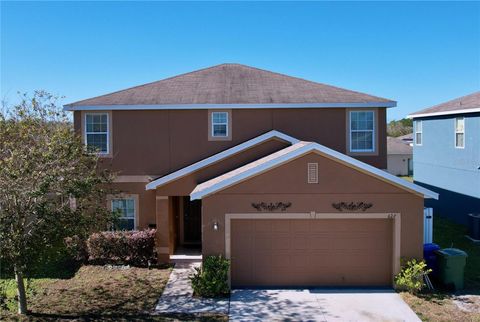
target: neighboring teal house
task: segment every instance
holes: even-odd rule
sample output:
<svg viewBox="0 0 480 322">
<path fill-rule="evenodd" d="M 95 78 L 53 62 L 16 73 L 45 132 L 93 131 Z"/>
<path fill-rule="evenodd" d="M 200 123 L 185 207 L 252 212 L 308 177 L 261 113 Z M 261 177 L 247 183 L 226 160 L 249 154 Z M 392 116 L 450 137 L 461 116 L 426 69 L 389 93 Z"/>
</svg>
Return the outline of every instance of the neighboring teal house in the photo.
<svg viewBox="0 0 480 322">
<path fill-rule="evenodd" d="M 440 193 L 439 200 L 432 201 L 426 200 L 427 206 L 433 207 L 436 214 L 450 218 L 461 224 L 467 224 L 467 213 L 480 213 L 480 91 L 431 107 L 409 115 L 414 121 L 414 145 L 413 149 L 414 169 L 414 182 Z"/>
</svg>

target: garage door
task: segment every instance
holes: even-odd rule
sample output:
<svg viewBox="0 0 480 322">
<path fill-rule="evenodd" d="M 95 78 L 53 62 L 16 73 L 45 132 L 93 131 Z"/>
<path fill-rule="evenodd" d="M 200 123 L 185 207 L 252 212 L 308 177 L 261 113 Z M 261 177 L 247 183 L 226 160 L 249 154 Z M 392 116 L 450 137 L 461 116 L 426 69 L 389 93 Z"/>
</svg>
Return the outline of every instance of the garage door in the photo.
<svg viewBox="0 0 480 322">
<path fill-rule="evenodd" d="M 233 287 L 264 286 L 370 286 L 391 285 L 392 269 L 392 221 L 387 219 L 231 219 L 231 282 Z"/>
</svg>

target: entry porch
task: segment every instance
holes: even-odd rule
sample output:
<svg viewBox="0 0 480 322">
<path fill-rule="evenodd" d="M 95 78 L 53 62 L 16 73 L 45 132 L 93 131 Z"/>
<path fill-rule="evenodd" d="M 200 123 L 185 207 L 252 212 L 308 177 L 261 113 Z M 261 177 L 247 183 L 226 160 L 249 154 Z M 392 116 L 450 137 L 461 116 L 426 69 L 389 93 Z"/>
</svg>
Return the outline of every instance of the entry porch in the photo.
<svg viewBox="0 0 480 322">
<path fill-rule="evenodd" d="M 162 196 L 156 195 L 156 226 L 157 232 L 156 236 L 158 260 L 161 262 L 170 262 L 173 255 L 186 256 L 200 256 L 202 249 L 202 220 L 201 216 L 202 200 L 195 200 L 191 201 L 189 196 Z"/>
</svg>

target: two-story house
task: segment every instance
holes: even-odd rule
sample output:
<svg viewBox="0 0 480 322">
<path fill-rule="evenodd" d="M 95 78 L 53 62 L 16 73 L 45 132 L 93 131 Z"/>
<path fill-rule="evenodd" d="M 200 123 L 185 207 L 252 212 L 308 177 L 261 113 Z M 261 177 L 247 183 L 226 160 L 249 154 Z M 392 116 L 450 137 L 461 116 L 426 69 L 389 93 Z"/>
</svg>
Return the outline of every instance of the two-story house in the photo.
<svg viewBox="0 0 480 322">
<path fill-rule="evenodd" d="M 414 121 L 414 182 L 440 193 L 441 199 L 433 201 L 428 201 L 427 205 L 431 206 L 437 214 L 450 218 L 461 224 L 467 224 L 467 213 L 480 213 L 480 91 L 425 109 L 410 115 Z"/>
<path fill-rule="evenodd" d="M 302 285 L 391 285 L 393 274 L 399 271 L 401 257 L 422 257 L 423 212 L 424 198 L 436 198 L 438 194 L 386 173 L 386 109 L 396 105 L 395 101 L 237 64 L 223 64 L 66 105 L 66 109 L 74 112 L 74 125 L 87 146 L 95 147 L 107 166 L 119 173 L 114 186 L 123 192 L 107 200 L 108 207 L 120 209 L 123 215 L 121 228 L 132 229 L 156 227 L 158 258 L 165 261 L 181 247 L 199 246 L 203 255 L 221 254 L 231 259 L 231 286 Z"/>
</svg>

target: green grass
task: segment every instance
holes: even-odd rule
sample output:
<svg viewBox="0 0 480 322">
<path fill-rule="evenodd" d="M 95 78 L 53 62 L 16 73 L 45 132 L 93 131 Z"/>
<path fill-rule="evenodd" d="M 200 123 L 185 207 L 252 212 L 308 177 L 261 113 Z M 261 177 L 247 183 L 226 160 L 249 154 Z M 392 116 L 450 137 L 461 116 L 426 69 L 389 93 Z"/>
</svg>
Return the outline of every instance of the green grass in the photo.
<svg viewBox="0 0 480 322">
<path fill-rule="evenodd" d="M 17 291 L 16 284 L 14 279 L 0 279 L 0 310 L 5 310 L 15 312 L 17 309 L 17 304 L 16 299 Z M 37 294 L 41 290 L 43 286 L 56 281 L 56 279 L 43 278 L 39 279 L 26 279 L 25 282 L 27 297 L 31 298 Z"/>
<path fill-rule="evenodd" d="M 471 293 L 480 294 L 480 244 L 476 244 L 465 237 L 467 230 L 464 226 L 456 224 L 449 220 L 438 216 L 434 217 L 434 232 L 433 241 L 442 248 L 452 247 L 460 249 L 468 253 L 467 263 L 465 269 L 465 290 Z"/>
<path fill-rule="evenodd" d="M 480 304 L 480 265 L 480 244 L 476 244 L 466 238 L 465 236 L 467 232 L 465 227 L 454 223 L 447 219 L 435 215 L 434 220 L 434 231 L 433 242 L 438 244 L 442 248 L 452 247 L 464 250 L 468 255 L 465 271 L 465 289 L 455 293 L 451 293 L 440 290 L 418 294 L 401 293 L 402 298 L 408 303 L 422 321 L 457 321 L 480 322 L 480 311 L 468 311 L 462 310 L 454 303 L 455 295 L 460 294 L 474 295 L 470 300 L 475 302 L 479 308 Z"/>
</svg>

